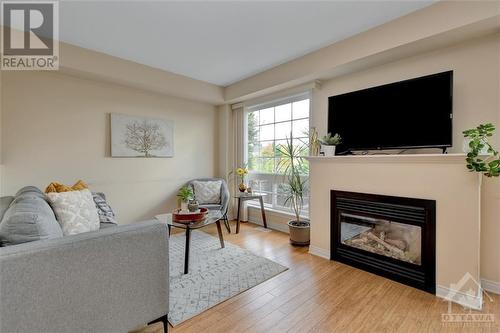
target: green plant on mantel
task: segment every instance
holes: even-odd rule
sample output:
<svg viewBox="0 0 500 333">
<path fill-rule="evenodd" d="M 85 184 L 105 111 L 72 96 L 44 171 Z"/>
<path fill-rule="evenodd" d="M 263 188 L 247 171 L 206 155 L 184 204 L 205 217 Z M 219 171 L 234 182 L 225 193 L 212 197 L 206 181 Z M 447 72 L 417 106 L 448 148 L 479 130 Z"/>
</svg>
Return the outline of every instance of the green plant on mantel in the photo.
<svg viewBox="0 0 500 333">
<path fill-rule="evenodd" d="M 464 137 L 470 139 L 469 146 L 470 150 L 467 154 L 466 160 L 468 169 L 472 172 L 479 172 L 488 177 L 496 177 L 500 176 L 500 159 L 499 152 L 489 143 L 489 139 L 493 136 L 495 129 L 494 125 L 490 123 L 482 124 L 474 128 L 463 131 Z M 488 156 L 483 157 L 481 154 L 485 149 L 486 147 Z"/>
<path fill-rule="evenodd" d="M 321 144 L 329 146 L 335 146 L 339 145 L 342 141 L 342 139 L 338 133 L 332 136 L 332 134 L 330 133 L 329 133 L 323 137 L 323 138 L 319 140 Z"/>
</svg>

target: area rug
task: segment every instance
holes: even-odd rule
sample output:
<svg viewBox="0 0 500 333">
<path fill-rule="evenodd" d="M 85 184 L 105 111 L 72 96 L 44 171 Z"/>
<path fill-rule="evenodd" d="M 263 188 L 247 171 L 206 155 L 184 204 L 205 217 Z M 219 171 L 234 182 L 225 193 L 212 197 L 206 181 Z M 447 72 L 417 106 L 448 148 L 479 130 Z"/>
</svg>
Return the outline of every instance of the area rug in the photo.
<svg viewBox="0 0 500 333">
<path fill-rule="evenodd" d="M 175 326 L 228 299 L 265 281 L 288 269 L 288 268 L 270 260 L 256 255 L 226 241 L 224 250 L 220 246 L 219 239 L 200 231 L 192 231 L 191 238 L 189 274 L 183 275 L 185 237 L 184 233 L 171 235 L 170 240 L 170 306 L 168 318 L 171 325 Z"/>
</svg>

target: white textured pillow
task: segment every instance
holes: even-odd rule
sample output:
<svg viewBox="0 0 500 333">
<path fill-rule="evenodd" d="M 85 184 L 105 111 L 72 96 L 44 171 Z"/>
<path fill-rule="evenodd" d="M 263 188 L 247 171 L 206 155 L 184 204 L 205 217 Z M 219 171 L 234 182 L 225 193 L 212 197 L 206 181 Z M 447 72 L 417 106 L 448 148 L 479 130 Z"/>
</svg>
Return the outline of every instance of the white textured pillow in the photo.
<svg viewBox="0 0 500 333">
<path fill-rule="evenodd" d="M 97 230 L 99 230 L 99 219 L 97 210 L 95 206 L 91 192 L 87 189 L 77 191 L 73 191 L 57 193 L 47 193 L 50 202 L 60 224 L 64 235 L 72 235 Z"/>
<path fill-rule="evenodd" d="M 221 192 L 222 180 L 217 180 L 215 181 L 193 181 L 192 184 L 196 200 L 201 204 L 219 204 L 221 200 L 220 195 L 221 197 Z"/>
</svg>

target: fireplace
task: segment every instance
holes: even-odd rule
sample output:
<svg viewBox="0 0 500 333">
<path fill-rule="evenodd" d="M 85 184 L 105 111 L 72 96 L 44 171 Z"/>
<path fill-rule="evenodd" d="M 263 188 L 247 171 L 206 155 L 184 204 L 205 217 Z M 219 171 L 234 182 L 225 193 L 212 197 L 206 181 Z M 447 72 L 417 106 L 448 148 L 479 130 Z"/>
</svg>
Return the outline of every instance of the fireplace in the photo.
<svg viewBox="0 0 500 333">
<path fill-rule="evenodd" d="M 383 276 L 408 285 L 435 294 L 435 201 L 422 199 L 389 196 L 339 191 L 331 191 L 331 259 Z"/>
</svg>

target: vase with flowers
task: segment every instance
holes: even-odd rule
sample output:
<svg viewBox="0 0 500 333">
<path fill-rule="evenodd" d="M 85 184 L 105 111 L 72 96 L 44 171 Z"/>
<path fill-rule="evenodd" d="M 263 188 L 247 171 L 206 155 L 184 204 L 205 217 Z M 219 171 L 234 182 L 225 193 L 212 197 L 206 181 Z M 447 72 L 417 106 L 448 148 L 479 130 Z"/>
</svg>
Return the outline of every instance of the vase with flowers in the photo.
<svg viewBox="0 0 500 333">
<path fill-rule="evenodd" d="M 243 193 L 244 192 L 245 192 L 247 188 L 245 184 L 245 176 L 248 174 L 248 170 L 247 169 L 243 167 L 240 167 L 235 170 L 236 174 L 240 179 L 240 183 L 238 186 L 239 191 Z"/>
</svg>

